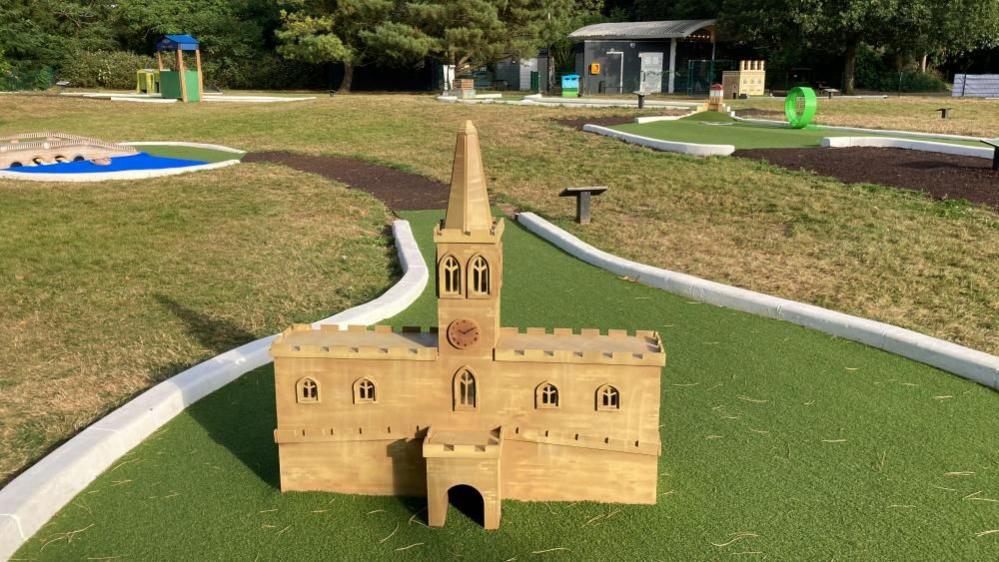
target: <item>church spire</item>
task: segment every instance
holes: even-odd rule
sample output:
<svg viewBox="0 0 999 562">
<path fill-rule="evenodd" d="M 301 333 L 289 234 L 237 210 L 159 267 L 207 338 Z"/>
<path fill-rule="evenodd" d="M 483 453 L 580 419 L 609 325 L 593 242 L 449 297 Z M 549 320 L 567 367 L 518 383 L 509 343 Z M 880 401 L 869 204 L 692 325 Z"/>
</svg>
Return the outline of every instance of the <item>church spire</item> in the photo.
<svg viewBox="0 0 999 562">
<path fill-rule="evenodd" d="M 493 224 L 482 163 L 477 130 L 469 119 L 463 124 L 457 135 L 448 205 L 443 225 L 443 229 L 452 229 L 467 234 L 477 231 L 489 231 Z"/>
</svg>

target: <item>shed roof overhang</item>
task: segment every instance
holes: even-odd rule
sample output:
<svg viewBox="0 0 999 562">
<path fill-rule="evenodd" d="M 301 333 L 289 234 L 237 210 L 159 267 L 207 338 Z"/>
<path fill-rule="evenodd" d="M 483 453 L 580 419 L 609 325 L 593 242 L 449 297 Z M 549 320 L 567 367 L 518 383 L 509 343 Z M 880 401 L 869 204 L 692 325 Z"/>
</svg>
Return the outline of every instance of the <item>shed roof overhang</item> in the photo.
<svg viewBox="0 0 999 562">
<path fill-rule="evenodd" d="M 569 34 L 569 38 L 575 41 L 596 40 L 648 40 L 685 38 L 702 29 L 714 26 L 717 20 L 713 19 L 683 20 L 600 23 L 583 27 Z"/>
</svg>

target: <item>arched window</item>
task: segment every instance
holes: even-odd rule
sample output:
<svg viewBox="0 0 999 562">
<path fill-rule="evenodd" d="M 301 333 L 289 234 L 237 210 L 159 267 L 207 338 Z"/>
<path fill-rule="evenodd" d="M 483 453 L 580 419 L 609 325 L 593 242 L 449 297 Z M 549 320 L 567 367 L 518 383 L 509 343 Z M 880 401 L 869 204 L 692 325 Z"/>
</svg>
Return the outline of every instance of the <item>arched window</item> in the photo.
<svg viewBox="0 0 999 562">
<path fill-rule="evenodd" d="M 75 157 L 74 155 L 73 162 L 85 161 L 83 160 L 85 160 L 84 156 L 80 155 L 76 155 Z"/>
<path fill-rule="evenodd" d="M 537 387 L 536 392 L 536 408 L 541 409 L 551 409 L 558 408 L 560 404 L 559 393 L 558 389 L 555 385 L 545 382 Z"/>
<path fill-rule="evenodd" d="M 459 262 L 454 256 L 448 255 L 441 260 L 438 274 L 439 284 L 440 296 L 459 296 L 462 294 L 461 285 L 461 268 Z"/>
<path fill-rule="evenodd" d="M 603 385 L 597 389 L 596 396 L 596 409 L 603 411 L 615 411 L 620 409 L 621 403 L 620 394 L 617 388 L 610 385 Z"/>
<path fill-rule="evenodd" d="M 296 385 L 297 402 L 302 403 L 317 403 L 320 401 L 319 386 L 317 381 L 311 378 L 302 378 Z"/>
<path fill-rule="evenodd" d="M 474 374 L 467 368 L 462 368 L 455 374 L 453 382 L 454 410 L 474 410 L 477 405 L 477 395 L 476 380 Z"/>
<path fill-rule="evenodd" d="M 471 296 L 488 296 L 490 292 L 490 273 L 488 261 L 480 255 L 476 255 L 469 263 L 468 274 L 469 281 L 468 294 Z"/>
<path fill-rule="evenodd" d="M 368 378 L 361 378 L 354 382 L 353 388 L 354 404 L 373 403 L 377 402 L 377 390 L 374 381 Z"/>
</svg>

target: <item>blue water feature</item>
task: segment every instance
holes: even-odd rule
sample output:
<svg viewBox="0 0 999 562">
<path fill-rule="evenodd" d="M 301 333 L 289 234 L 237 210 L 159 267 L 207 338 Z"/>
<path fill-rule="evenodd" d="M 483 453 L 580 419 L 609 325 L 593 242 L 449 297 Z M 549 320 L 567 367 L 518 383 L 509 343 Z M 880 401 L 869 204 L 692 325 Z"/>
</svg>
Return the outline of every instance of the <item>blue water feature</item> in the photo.
<svg viewBox="0 0 999 562">
<path fill-rule="evenodd" d="M 134 155 L 112 157 L 110 165 L 102 166 L 89 161 L 77 161 L 34 166 L 24 166 L 4 169 L 4 171 L 32 174 L 45 173 L 70 174 L 97 173 L 124 171 L 162 169 L 188 167 L 207 163 L 202 161 L 155 156 L 142 152 Z"/>
</svg>

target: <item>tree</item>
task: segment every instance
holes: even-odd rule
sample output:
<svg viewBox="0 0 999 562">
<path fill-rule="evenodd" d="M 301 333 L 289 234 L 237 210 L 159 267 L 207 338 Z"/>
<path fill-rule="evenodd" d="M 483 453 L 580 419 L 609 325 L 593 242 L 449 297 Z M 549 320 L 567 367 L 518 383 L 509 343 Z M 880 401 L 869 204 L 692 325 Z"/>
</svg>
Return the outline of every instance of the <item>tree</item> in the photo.
<svg viewBox="0 0 999 562">
<path fill-rule="evenodd" d="M 980 49 L 987 49 L 999 45 L 999 0 L 920 0 L 903 3 L 897 11 L 889 28 L 889 37 L 887 42 L 896 53 L 922 59 L 924 71 L 927 58 L 932 55 L 942 62 L 945 58 L 961 55 Z"/>
<path fill-rule="evenodd" d="M 540 48 L 564 37 L 580 14 L 598 3 L 591 2 L 577 2 L 573 0 L 420 0 L 406 4 L 409 18 L 418 32 L 418 36 L 427 53 L 455 67 L 457 73 L 466 73 L 472 69 L 505 59 L 534 56 Z"/>
<path fill-rule="evenodd" d="M 725 0 L 720 18 L 723 32 L 745 40 L 762 42 L 772 48 L 781 49 L 799 42 L 822 51 L 838 53 L 843 57 L 843 93 L 852 94 L 854 90 L 857 53 L 861 42 L 877 47 L 883 44 L 886 29 L 903 0 Z"/>
<path fill-rule="evenodd" d="M 999 0 L 724 0 L 719 16 L 720 26 L 726 35 L 769 49 L 773 53 L 803 47 L 841 55 L 843 63 L 843 91 L 853 94 L 858 47 L 863 43 L 875 48 L 886 48 L 908 53 L 961 52 L 995 43 L 999 37 Z"/>
<path fill-rule="evenodd" d="M 265 25 L 274 22 L 269 18 L 278 16 L 275 8 L 272 15 L 262 8 L 267 3 L 262 0 L 133 0 L 120 3 L 119 12 L 123 48 L 140 52 L 150 52 L 161 36 L 167 34 L 189 34 L 197 38 L 207 59 L 216 65 L 233 65 L 253 58 L 263 52 L 265 44 Z"/>
<path fill-rule="evenodd" d="M 343 93 L 350 93 L 354 69 L 384 55 L 387 47 L 398 43 L 387 38 L 402 36 L 404 32 L 394 20 L 399 6 L 392 0 L 294 0 L 288 3 L 298 9 L 294 11 L 282 11 L 283 26 L 275 32 L 279 43 L 278 52 L 288 58 L 301 60 L 312 63 L 343 63 L 344 77 L 338 89 Z M 373 36 L 384 39 L 381 43 L 371 40 Z"/>
</svg>

